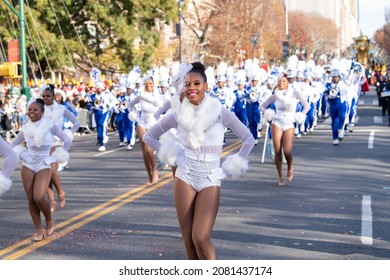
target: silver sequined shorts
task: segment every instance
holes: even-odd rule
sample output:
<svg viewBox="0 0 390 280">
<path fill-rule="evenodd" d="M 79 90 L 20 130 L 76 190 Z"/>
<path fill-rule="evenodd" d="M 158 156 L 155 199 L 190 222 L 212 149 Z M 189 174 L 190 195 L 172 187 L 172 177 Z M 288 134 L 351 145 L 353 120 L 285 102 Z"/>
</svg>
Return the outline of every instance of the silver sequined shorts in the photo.
<svg viewBox="0 0 390 280">
<path fill-rule="evenodd" d="M 213 154 L 209 154 L 197 153 L 190 151 L 185 151 L 185 157 L 186 167 L 178 166 L 176 173 L 176 177 L 182 180 L 189 185 L 196 191 L 199 192 L 208 187 L 215 186 L 221 186 L 221 180 L 210 180 L 208 177 L 212 171 L 220 167 L 220 155 Z"/>
</svg>

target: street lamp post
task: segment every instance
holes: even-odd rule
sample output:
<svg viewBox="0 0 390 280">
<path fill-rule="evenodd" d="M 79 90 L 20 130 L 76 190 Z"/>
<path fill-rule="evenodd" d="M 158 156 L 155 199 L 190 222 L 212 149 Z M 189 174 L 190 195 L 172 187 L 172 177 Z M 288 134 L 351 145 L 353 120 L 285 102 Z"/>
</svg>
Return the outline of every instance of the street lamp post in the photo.
<svg viewBox="0 0 390 280">
<path fill-rule="evenodd" d="M 252 48 L 252 55 L 254 55 L 254 48 L 258 45 L 259 35 L 258 33 L 254 33 L 256 34 L 252 34 L 250 37 L 250 41 Z"/>
<path fill-rule="evenodd" d="M 176 0 L 176 1 L 178 4 L 178 12 L 179 22 L 177 28 L 177 34 L 179 38 L 179 47 L 180 63 L 182 62 L 182 26 L 181 22 L 182 12 L 182 8 L 183 0 Z"/>
</svg>

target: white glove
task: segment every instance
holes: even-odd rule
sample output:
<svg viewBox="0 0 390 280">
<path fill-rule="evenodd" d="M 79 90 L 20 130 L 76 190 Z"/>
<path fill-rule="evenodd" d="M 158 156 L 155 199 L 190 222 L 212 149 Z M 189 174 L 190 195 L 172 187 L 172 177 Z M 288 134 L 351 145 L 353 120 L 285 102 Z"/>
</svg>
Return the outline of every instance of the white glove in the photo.
<svg viewBox="0 0 390 280">
<path fill-rule="evenodd" d="M 211 171 L 211 172 L 208 176 L 208 178 L 211 182 L 219 180 L 222 180 L 226 178 L 227 176 L 225 172 L 222 168 L 218 168 Z"/>
</svg>

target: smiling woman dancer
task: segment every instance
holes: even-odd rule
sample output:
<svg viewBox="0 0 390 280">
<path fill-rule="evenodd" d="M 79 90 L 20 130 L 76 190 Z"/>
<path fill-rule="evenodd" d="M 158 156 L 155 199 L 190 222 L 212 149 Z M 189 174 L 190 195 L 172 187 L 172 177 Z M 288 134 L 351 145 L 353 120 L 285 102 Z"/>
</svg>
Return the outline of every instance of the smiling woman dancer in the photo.
<svg viewBox="0 0 390 280">
<path fill-rule="evenodd" d="M 65 132 L 72 139 L 74 134 L 78 129 L 80 125 L 79 121 L 72 111 L 68 109 L 65 105 L 60 104 L 55 100 L 54 85 L 50 85 L 45 88 L 42 94 L 42 98 L 44 102 L 45 111 L 43 117 L 51 120 Z M 65 193 L 63 190 L 60 178 L 57 171 L 58 167 L 58 163 L 54 162 L 51 166 L 51 179 L 48 190 L 48 194 L 50 199 L 51 209 L 52 213 L 56 207 L 56 203 L 52 186 L 56 188 L 58 196 L 59 204 L 60 208 L 65 207 Z M 52 155 L 57 148 L 62 146 L 61 141 L 57 137 L 53 137 L 53 142 L 51 152 Z M 72 123 L 72 127 L 69 129 L 63 127 L 65 119 Z"/>
<path fill-rule="evenodd" d="M 137 133 L 140 140 L 143 159 L 148 178 L 147 184 L 157 183 L 158 179 L 158 172 L 154 152 L 142 139 L 143 136 L 148 129 L 154 125 L 157 121 L 154 115 L 159 108 L 159 107 L 163 105 L 163 101 L 161 96 L 158 90 L 155 86 L 153 76 L 147 76 L 144 80 L 144 86 L 140 90 L 140 94 L 131 101 L 128 105 L 128 109 L 130 113 L 129 118 L 133 121 L 138 121 L 137 129 Z M 141 109 L 141 113 L 138 119 L 134 114 L 133 107 L 139 102 Z"/>
<path fill-rule="evenodd" d="M 287 162 L 287 181 L 290 182 L 293 178 L 293 167 L 292 163 L 293 159 L 292 153 L 294 136 L 294 123 L 300 124 L 304 122 L 307 113 L 310 109 L 310 105 L 299 91 L 295 90 L 288 82 L 287 76 L 281 76 L 278 80 L 277 86 L 274 91 L 274 94 L 269 97 L 261 104 L 260 109 L 264 114 L 267 121 L 272 121 L 271 130 L 275 154 L 275 163 L 278 174 L 278 186 L 284 186 L 284 181 L 282 173 L 282 150 Z M 300 101 L 304 108 L 301 112 L 296 113 L 296 108 L 298 100 Z M 267 109 L 273 102 L 276 108 L 276 112 L 272 109 Z"/>
<path fill-rule="evenodd" d="M 256 142 L 247 128 L 232 112 L 225 108 L 217 98 L 212 97 L 206 93 L 207 85 L 207 79 L 204 65 L 196 61 L 185 76 L 183 89 L 184 97 L 182 101 L 174 111 L 163 118 L 145 133 L 143 140 L 155 150 L 158 156 L 163 162 L 178 165 L 174 181 L 174 198 L 177 215 L 184 243 L 187 259 L 216 259 L 215 250 L 211 240 L 211 234 L 219 208 L 221 180 L 229 176 L 236 178 L 246 171 L 248 167 L 247 157 Z M 237 154 L 229 156 L 221 165 L 220 163 L 224 137 L 224 126 L 231 129 L 243 142 L 241 149 Z M 160 136 L 173 128 L 177 129 L 177 142 L 165 145 L 159 141 Z"/>
<path fill-rule="evenodd" d="M 51 235 L 54 231 L 54 222 L 51 214 L 49 201 L 46 199 L 46 195 L 51 177 L 51 164 L 54 162 L 62 162 L 67 160 L 69 156 L 67 152 L 71 144 L 72 140 L 51 120 L 43 117 L 44 111 L 44 103 L 42 99 L 38 99 L 29 105 L 28 110 L 28 116 L 29 120 L 22 128 L 22 129 L 14 140 L 11 145 L 23 161 L 21 172 L 22 183 L 26 193 L 28 201 L 30 215 L 37 230 L 33 237 L 33 241 L 39 241 L 46 237 Z M 57 148 L 54 154 L 50 155 L 53 136 L 59 137 L 64 143 L 63 148 Z M 46 231 L 42 229 L 41 215 L 41 211 L 44 216 L 46 221 Z M 21 145 L 25 140 L 27 149 Z"/>
</svg>

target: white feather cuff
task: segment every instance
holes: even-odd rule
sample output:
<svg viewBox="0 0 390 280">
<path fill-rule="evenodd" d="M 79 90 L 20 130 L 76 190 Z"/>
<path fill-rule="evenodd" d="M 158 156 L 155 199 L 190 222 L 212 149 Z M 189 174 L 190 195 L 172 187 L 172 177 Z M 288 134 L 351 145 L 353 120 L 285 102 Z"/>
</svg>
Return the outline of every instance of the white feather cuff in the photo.
<svg viewBox="0 0 390 280">
<path fill-rule="evenodd" d="M 6 177 L 0 172 L 0 196 L 9 190 L 12 184 L 12 183 L 11 179 L 10 179 Z"/>
<path fill-rule="evenodd" d="M 165 143 L 162 143 L 157 153 L 158 158 L 163 162 L 171 166 L 176 166 L 177 164 L 177 160 L 180 154 L 182 154 L 184 151 L 183 147 L 179 142 L 175 141 L 169 141 Z"/>
<path fill-rule="evenodd" d="M 74 135 L 73 137 L 73 133 L 71 129 L 64 129 L 63 131 L 73 142 Z"/>
<path fill-rule="evenodd" d="M 264 116 L 265 119 L 269 122 L 273 120 L 275 113 L 276 112 L 272 109 L 266 109 L 263 116 Z"/>
<path fill-rule="evenodd" d="M 26 147 L 21 145 L 17 145 L 13 147 L 14 152 L 16 153 L 20 160 L 21 156 L 22 153 L 27 151 Z"/>
<path fill-rule="evenodd" d="M 129 120 L 133 121 L 137 121 L 138 117 L 138 116 L 136 112 L 132 110 L 132 111 L 129 112 L 128 116 Z"/>
<path fill-rule="evenodd" d="M 227 157 L 225 161 L 222 164 L 222 169 L 224 170 L 226 174 L 230 175 L 231 177 L 235 179 L 239 177 L 243 174 L 248 170 L 248 160 L 244 158 L 237 154 L 235 154 Z"/>
<path fill-rule="evenodd" d="M 297 112 L 299 113 L 295 113 L 294 118 L 295 116 L 295 120 L 298 124 L 302 124 L 305 121 L 306 115 L 301 112 Z"/>
<path fill-rule="evenodd" d="M 58 163 L 63 163 L 68 161 L 69 159 L 69 153 L 63 148 L 61 147 L 57 147 L 53 155 Z"/>
</svg>

